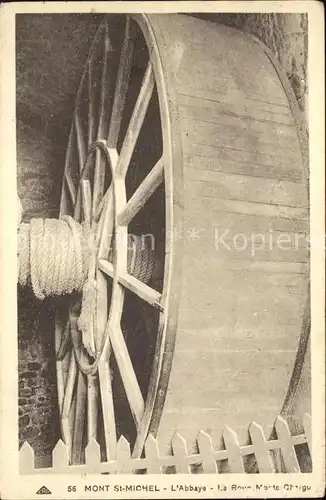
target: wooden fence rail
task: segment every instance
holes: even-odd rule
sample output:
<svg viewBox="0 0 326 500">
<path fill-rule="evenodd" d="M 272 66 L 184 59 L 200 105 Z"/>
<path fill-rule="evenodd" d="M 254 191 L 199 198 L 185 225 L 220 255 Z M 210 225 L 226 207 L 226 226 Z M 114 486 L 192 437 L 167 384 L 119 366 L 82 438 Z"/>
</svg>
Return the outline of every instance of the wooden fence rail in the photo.
<svg viewBox="0 0 326 500">
<path fill-rule="evenodd" d="M 69 456 L 68 449 L 62 440 L 59 440 L 52 453 L 52 467 L 40 468 L 35 468 L 35 460 L 33 448 L 26 442 L 22 445 L 19 453 L 20 469 L 21 474 L 44 473 L 133 473 L 148 473 L 162 474 L 166 472 L 190 474 L 194 472 L 199 473 L 218 473 L 217 461 L 228 460 L 229 472 L 240 473 L 246 472 L 243 458 L 254 453 L 259 473 L 278 472 L 275 468 L 275 456 L 282 460 L 283 472 L 296 473 L 301 472 L 296 452 L 296 446 L 306 443 L 311 454 L 311 416 L 307 414 L 303 418 L 304 433 L 292 436 L 286 421 L 282 416 L 278 416 L 275 421 L 276 439 L 267 440 L 262 427 L 254 420 L 248 428 L 251 444 L 240 446 L 236 432 L 226 425 L 223 432 L 224 449 L 216 450 L 213 445 L 211 436 L 203 431 L 199 431 L 197 439 L 198 453 L 188 454 L 186 441 L 177 431 L 172 438 L 172 446 L 173 454 L 169 456 L 161 456 L 159 452 L 159 444 L 153 436 L 149 435 L 145 445 L 145 456 L 141 458 L 132 458 L 129 443 L 122 435 L 117 444 L 115 459 L 101 463 L 100 446 L 93 438 L 85 449 L 85 464 L 75 465 L 69 465 Z"/>
</svg>

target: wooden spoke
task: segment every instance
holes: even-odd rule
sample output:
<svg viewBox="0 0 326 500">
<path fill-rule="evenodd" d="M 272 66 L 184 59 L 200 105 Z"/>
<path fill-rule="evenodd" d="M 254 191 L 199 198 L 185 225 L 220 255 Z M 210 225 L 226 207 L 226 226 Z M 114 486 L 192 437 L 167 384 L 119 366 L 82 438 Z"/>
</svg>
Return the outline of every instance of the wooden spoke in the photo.
<svg viewBox="0 0 326 500">
<path fill-rule="evenodd" d="M 108 338 L 106 346 L 98 366 L 99 388 L 101 400 L 103 419 L 105 440 L 105 444 L 107 459 L 115 458 L 116 446 L 116 430 L 112 390 L 110 370 L 109 365 L 110 342 Z M 97 324 L 95 339 L 95 345 L 99 346 L 107 324 L 107 280 L 101 271 L 98 271 L 96 275 L 98 290 L 96 306 L 97 316 L 96 318 Z M 88 430 L 88 439 L 90 440 L 95 433 L 89 425 Z M 98 387 L 97 389 L 97 402 L 98 400 Z"/>
<path fill-rule="evenodd" d="M 109 336 L 116 359 L 131 411 L 136 425 L 140 423 L 144 410 L 144 402 L 134 369 L 129 354 L 120 325 L 122 311 L 124 300 L 124 289 L 117 282 L 117 273 L 125 271 L 127 263 L 127 250 L 126 241 L 127 233 L 124 228 L 117 228 L 116 236 L 118 243 L 122 244 L 119 254 L 116 258 L 114 273 L 114 280 L 111 301 L 111 305 L 108 324 L 107 325 Z"/>
<path fill-rule="evenodd" d="M 70 352 L 68 351 L 67 355 L 64 357 L 61 363 L 63 376 L 64 388 L 66 387 L 69 371 L 71 355 L 72 355 L 70 350 Z M 63 407 L 62 406 L 61 413 L 63 409 Z"/>
<path fill-rule="evenodd" d="M 75 380 L 77 371 L 77 367 L 75 357 L 73 354 L 70 359 L 68 375 L 66 384 L 64 397 L 62 414 L 65 416 L 68 416 L 70 408 Z"/>
<path fill-rule="evenodd" d="M 93 438 L 97 439 L 97 429 L 98 407 L 98 382 L 97 375 L 89 375 L 87 378 L 87 434 L 88 442 L 90 442 Z"/>
<path fill-rule="evenodd" d="M 82 459 L 83 437 L 83 433 L 85 421 L 85 413 L 86 391 L 86 382 L 84 374 L 80 370 L 78 373 L 77 385 L 76 404 L 74 426 L 73 442 L 72 451 L 72 461 L 77 464 L 81 463 Z"/>
<path fill-rule="evenodd" d="M 59 345 L 56 349 L 56 355 L 58 360 L 63 360 L 67 353 L 68 348 L 70 340 L 70 323 L 68 319 L 65 326 L 61 325 L 57 325 L 62 331 L 60 335 L 61 340 Z M 57 322 L 57 317 L 56 319 L 56 324 Z"/>
<path fill-rule="evenodd" d="M 70 207 L 71 203 L 70 200 L 71 196 L 68 193 L 67 182 L 66 184 L 65 176 L 63 176 L 63 181 L 61 193 L 60 205 L 60 209 L 59 213 L 62 215 L 67 214 L 70 212 Z"/>
<path fill-rule="evenodd" d="M 132 23 L 130 17 L 127 17 L 126 23 L 124 40 L 122 46 L 117 77 L 112 110 L 109 129 L 108 138 L 107 140 L 109 147 L 116 148 L 121 122 L 129 81 L 133 53 L 134 37 L 135 33 L 132 27 Z"/>
<path fill-rule="evenodd" d="M 91 213 L 92 199 L 90 181 L 84 178 L 81 182 L 81 191 L 84 219 L 89 225 L 91 222 Z"/>
<path fill-rule="evenodd" d="M 96 151 L 95 163 L 94 180 L 93 194 L 92 215 L 92 220 L 94 220 L 96 215 L 97 209 L 101 200 L 103 197 L 104 188 L 105 174 L 105 166 L 102 160 L 101 152 L 98 148 Z"/>
<path fill-rule="evenodd" d="M 118 280 L 120 284 L 127 288 L 134 293 L 139 297 L 154 307 L 162 311 L 163 311 L 163 306 L 161 302 L 162 297 L 160 293 L 143 283 L 139 280 L 133 276 L 127 273 L 124 273 L 119 276 Z"/>
<path fill-rule="evenodd" d="M 114 268 L 112 263 L 106 260 L 102 259 L 100 259 L 98 263 L 98 265 L 99 269 L 105 273 L 108 276 L 113 279 L 114 273 Z"/>
<path fill-rule="evenodd" d="M 90 147 L 93 141 L 94 127 L 94 104 L 93 99 L 92 78 L 92 74 L 91 59 L 88 63 L 87 69 L 88 81 L 88 146 Z"/>
<path fill-rule="evenodd" d="M 75 381 L 77 373 L 77 369 L 76 360 L 74 355 L 72 352 L 70 359 L 69 369 L 63 402 L 62 413 L 62 426 L 63 438 L 68 448 L 71 449 L 72 443 L 72 438 L 70 430 L 69 420 L 69 416 L 72 403 Z"/>
<path fill-rule="evenodd" d="M 109 196 L 109 192 L 110 188 L 109 188 L 104 195 L 100 201 L 96 209 L 95 215 L 95 219 L 98 220 L 101 214 L 105 204 L 108 196 Z"/>
<path fill-rule="evenodd" d="M 123 210 L 118 217 L 118 225 L 128 225 L 129 223 L 141 209 L 159 185 L 163 182 L 164 172 L 164 166 L 162 160 L 160 159 L 146 177 L 138 188 L 125 206 Z"/>
<path fill-rule="evenodd" d="M 60 205 L 60 214 L 67 214 L 66 186 L 68 188 L 70 197 L 73 205 L 75 204 L 76 192 L 74 184 L 72 180 L 69 167 L 72 161 L 72 127 L 69 134 L 67 150 L 65 160 L 64 174 L 63 189 Z M 68 175 L 70 179 L 67 178 Z M 71 183 L 71 186 L 68 184 Z M 72 188 L 72 190 L 69 189 Z"/>
<path fill-rule="evenodd" d="M 117 171 L 119 175 L 125 176 L 139 135 L 152 94 L 154 87 L 154 75 L 151 63 L 149 61 L 143 80 L 141 87 L 130 121 L 120 154 L 117 167 Z"/>
<path fill-rule="evenodd" d="M 112 325 L 110 329 L 110 337 L 112 345 L 123 383 L 133 417 L 137 425 L 139 424 L 144 412 L 144 403 L 141 391 L 137 379 L 129 354 L 122 331 L 120 325 Z"/>
<path fill-rule="evenodd" d="M 103 257 L 107 258 L 112 244 L 112 240 L 114 227 L 114 208 L 113 191 L 110 187 L 107 197 L 104 216 L 102 218 L 103 223 L 101 235 L 101 240 L 99 244 L 98 258 L 103 258 Z"/>
<path fill-rule="evenodd" d="M 107 296 L 108 292 L 108 285 L 107 280 L 105 276 L 102 272 L 97 269 L 96 273 L 97 287 L 98 292 L 96 298 L 96 324 L 97 326 L 95 330 L 94 340 L 96 349 L 100 349 L 102 339 L 104 334 L 107 322 L 108 298 Z"/>
<path fill-rule="evenodd" d="M 100 201 L 97 207 L 96 211 L 96 215 L 95 216 L 97 220 L 100 216 L 107 199 L 109 197 L 112 195 L 112 186 L 110 185 L 106 192 Z M 115 170 L 118 162 L 118 154 L 116 149 L 111 148 L 107 148 L 108 155 L 108 159 L 111 163 L 113 172 Z"/>
<path fill-rule="evenodd" d="M 161 302 L 162 298 L 161 294 L 152 288 L 143 283 L 139 280 L 133 276 L 127 273 L 120 273 L 117 279 L 120 284 L 127 288 L 152 306 L 157 308 L 163 311 L 163 306 Z M 114 275 L 114 268 L 112 263 L 101 258 L 98 262 L 99 269 L 112 279 Z"/>
<path fill-rule="evenodd" d="M 64 378 L 62 362 L 61 360 L 57 361 L 56 360 L 57 378 L 57 385 L 58 399 L 59 409 L 60 415 L 62 412 L 64 394 Z"/>
<path fill-rule="evenodd" d="M 86 151 L 84 137 L 82 129 L 82 126 L 79 114 L 77 109 L 74 116 L 75 129 L 76 131 L 77 145 L 79 164 L 79 169 L 82 173 L 86 158 Z"/>
<path fill-rule="evenodd" d="M 67 170 L 65 173 L 65 178 L 67 185 L 68 189 L 72 204 L 75 205 L 76 201 L 76 191 L 75 186 L 71 177 L 71 175 L 69 171 Z"/>
<path fill-rule="evenodd" d="M 76 201 L 74 208 L 73 217 L 77 220 L 79 221 L 81 216 L 82 200 L 81 189 L 79 185 L 79 188 L 77 192 Z"/>
<path fill-rule="evenodd" d="M 71 429 L 69 438 L 70 440 L 67 447 L 68 451 L 69 461 L 72 461 L 73 440 L 73 432 L 75 419 L 76 409 L 76 401 L 77 397 L 76 396 L 76 392 L 74 392 L 72 399 L 70 411 L 69 416 L 69 423 L 70 429 Z"/>
<path fill-rule="evenodd" d="M 116 454 L 116 444 L 117 440 L 115 418 L 113 400 L 112 392 L 111 377 L 107 352 L 100 361 L 98 368 L 100 392 L 102 407 L 105 441 L 107 460 L 114 459 Z"/>
<path fill-rule="evenodd" d="M 57 386 L 58 396 L 59 410 L 61 415 L 63 404 L 65 380 L 64 382 L 63 364 L 61 359 L 56 361 L 57 375 Z M 57 312 L 55 319 L 55 340 L 56 352 L 58 352 L 61 344 L 64 333 L 64 325 L 59 317 L 59 312 Z"/>
</svg>

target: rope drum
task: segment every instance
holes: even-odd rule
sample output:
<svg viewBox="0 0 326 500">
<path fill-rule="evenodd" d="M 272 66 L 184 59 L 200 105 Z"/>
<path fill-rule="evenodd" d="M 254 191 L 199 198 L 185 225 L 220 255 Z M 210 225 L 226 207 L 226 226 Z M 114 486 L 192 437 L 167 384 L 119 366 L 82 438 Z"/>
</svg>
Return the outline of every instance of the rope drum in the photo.
<svg viewBox="0 0 326 500">
<path fill-rule="evenodd" d="M 66 216 L 61 219 L 45 219 L 37 218 L 31 219 L 30 223 L 20 223 L 18 227 L 18 247 L 19 251 L 18 274 L 18 282 L 23 286 L 31 284 L 34 293 L 38 299 L 42 300 L 46 297 L 57 295 L 70 294 L 74 291 L 80 292 L 82 296 L 82 306 L 76 325 L 82 334 L 82 343 L 89 355 L 95 356 L 94 332 L 96 312 L 97 283 L 94 274 L 94 270 L 90 263 L 92 254 L 96 250 L 94 245 L 95 237 L 94 232 L 87 223 L 77 223 L 71 216 Z M 149 281 L 153 268 L 153 250 L 145 239 L 139 236 L 129 235 L 128 241 L 127 264 L 128 272 L 145 283 Z M 110 250 L 108 259 L 114 262 L 115 250 Z"/>
</svg>

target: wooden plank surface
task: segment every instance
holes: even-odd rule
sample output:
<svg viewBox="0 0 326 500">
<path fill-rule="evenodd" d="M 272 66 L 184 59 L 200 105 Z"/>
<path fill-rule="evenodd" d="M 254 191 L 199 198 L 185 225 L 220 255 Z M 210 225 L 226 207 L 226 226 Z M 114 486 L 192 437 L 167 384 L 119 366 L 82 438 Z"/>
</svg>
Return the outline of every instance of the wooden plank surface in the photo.
<svg viewBox="0 0 326 500">
<path fill-rule="evenodd" d="M 226 120 L 221 118 L 218 123 L 196 122 L 188 122 L 183 124 L 184 135 L 182 139 L 185 149 L 191 146 L 202 145 L 218 148 L 227 148 L 250 153 L 251 151 L 270 156 L 279 156 L 290 161 L 295 161 L 300 162 L 300 153 L 298 150 L 298 139 L 290 136 L 283 136 L 271 137 L 266 133 L 251 130 L 242 126 L 237 122 L 233 125 L 228 125 Z M 278 149 L 275 149 L 277 143 Z"/>
<path fill-rule="evenodd" d="M 257 203 L 250 201 L 221 199 L 212 197 L 204 197 L 200 199 L 194 195 L 190 196 L 185 203 L 186 210 L 191 203 L 194 211 L 201 211 L 199 210 L 209 211 L 214 214 L 216 212 L 248 214 L 269 217 L 277 217 L 300 220 L 307 226 L 308 218 L 308 210 L 305 208 L 289 207 L 285 205 L 276 205 L 265 203 Z"/>
<path fill-rule="evenodd" d="M 187 139 L 185 146 L 185 155 L 195 156 L 193 157 L 203 156 L 211 159 L 211 161 L 226 160 L 229 162 L 236 162 L 242 164 L 246 167 L 246 163 L 261 165 L 262 169 L 262 176 L 264 176 L 265 169 L 271 172 L 275 166 L 275 173 L 278 170 L 285 171 L 292 170 L 296 167 L 298 171 L 297 178 L 302 177 L 302 170 L 300 167 L 300 160 L 298 160 L 299 163 L 295 166 L 287 157 L 283 157 L 280 151 L 275 148 L 273 152 L 265 153 L 255 148 L 245 148 L 247 149 L 236 148 L 233 146 L 227 147 L 217 143 L 213 144 L 199 143 L 199 141 L 192 142 Z"/>
<path fill-rule="evenodd" d="M 200 219 L 200 214 L 191 220 L 191 224 L 205 228 L 225 228 L 232 229 L 233 233 L 244 231 L 257 234 L 262 233 L 267 235 L 271 232 L 282 232 L 298 234 L 297 239 L 300 244 L 302 239 L 304 238 L 298 235 L 301 234 L 308 238 L 309 227 L 309 223 L 308 219 L 292 218 L 287 218 L 283 217 L 259 215 L 254 213 L 241 213 L 236 211 L 232 212 L 225 210 L 212 213 L 210 218 L 206 217 Z M 185 215 L 185 223 L 189 224 Z"/>
<path fill-rule="evenodd" d="M 254 176 L 233 174 L 209 170 L 190 169 L 187 176 L 187 180 L 196 184 L 196 192 L 198 196 L 225 199 L 235 199 L 239 201 L 245 201 L 292 207 L 307 207 L 307 194 L 305 185 L 283 180 L 278 180 L 257 178 Z"/>
<path fill-rule="evenodd" d="M 295 357 L 295 350 L 290 351 L 256 350 L 251 351 L 247 349 L 239 350 L 204 351 L 197 348 L 197 350 L 176 350 L 174 356 L 175 364 L 178 368 L 178 374 L 172 373 L 169 388 L 169 394 L 165 408 L 195 407 L 199 408 L 216 407 L 223 413 L 238 412 L 237 419 L 245 418 L 245 414 L 254 416 L 259 401 L 262 406 L 266 400 L 266 395 L 268 391 L 268 406 L 276 411 L 279 404 L 279 399 L 283 400 L 287 388 L 283 382 L 290 377 Z M 191 376 L 193 365 L 197 366 L 196 377 Z M 211 373 L 214 373 L 214 384 L 209 382 Z M 251 387 L 255 386 L 255 392 L 253 395 Z M 182 421 L 178 424 L 181 431 Z M 192 384 L 188 384 L 191 378 Z"/>
<path fill-rule="evenodd" d="M 289 180 L 287 181 L 303 183 L 303 175 L 300 169 L 295 165 L 277 156 L 272 157 L 267 155 L 251 154 L 253 153 L 245 154 L 241 151 L 234 151 L 221 148 L 217 151 L 213 151 L 216 153 L 214 157 L 211 151 L 207 150 L 207 154 L 190 154 L 185 157 L 185 163 L 186 167 L 200 170 L 202 172 L 206 170 L 236 174 L 246 175 L 262 179 Z M 201 145 L 199 153 L 204 152 Z"/>
<path fill-rule="evenodd" d="M 229 102 L 222 99 L 216 100 L 203 97 L 197 97 L 188 93 L 184 94 L 179 93 L 178 98 L 180 106 L 180 113 L 181 117 L 190 117 L 194 119 L 200 118 L 204 116 L 213 116 L 215 120 L 217 116 L 222 114 L 240 118 L 245 121 L 253 121 L 265 123 L 270 123 L 273 125 L 281 125 L 285 127 L 295 128 L 291 111 L 289 106 L 280 106 L 257 100 L 254 107 L 247 99 L 239 99 L 234 102 Z"/>
</svg>

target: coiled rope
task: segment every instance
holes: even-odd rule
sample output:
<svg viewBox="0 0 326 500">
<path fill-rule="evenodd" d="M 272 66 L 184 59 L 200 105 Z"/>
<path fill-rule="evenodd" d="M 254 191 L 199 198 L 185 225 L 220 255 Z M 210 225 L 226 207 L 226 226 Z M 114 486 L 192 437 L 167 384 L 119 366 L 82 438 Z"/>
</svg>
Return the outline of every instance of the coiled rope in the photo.
<svg viewBox="0 0 326 500">
<path fill-rule="evenodd" d="M 50 295 L 71 294 L 74 290 L 80 291 L 87 277 L 88 268 L 90 227 L 84 223 L 80 224 L 69 216 L 59 219 L 45 219 L 37 218 L 31 219 L 29 224 L 20 224 L 18 232 L 19 264 L 18 282 L 24 286 L 31 283 L 35 296 L 41 300 Z"/>
<path fill-rule="evenodd" d="M 30 223 L 21 223 L 18 228 L 19 268 L 18 281 L 23 286 L 31 284 L 35 295 L 42 301 L 46 296 L 68 294 L 75 290 L 81 291 L 88 275 L 88 266 L 93 236 L 89 226 L 84 222 L 79 224 L 71 216 L 66 216 L 61 219 L 45 219 L 37 218 L 31 219 Z M 153 257 L 153 251 L 147 239 L 140 236 L 130 235 L 128 242 L 128 257 L 127 266 L 128 272 L 138 279 L 147 284 L 152 274 L 154 262 Z M 109 253 L 109 260 L 114 261 L 114 250 Z"/>
</svg>

